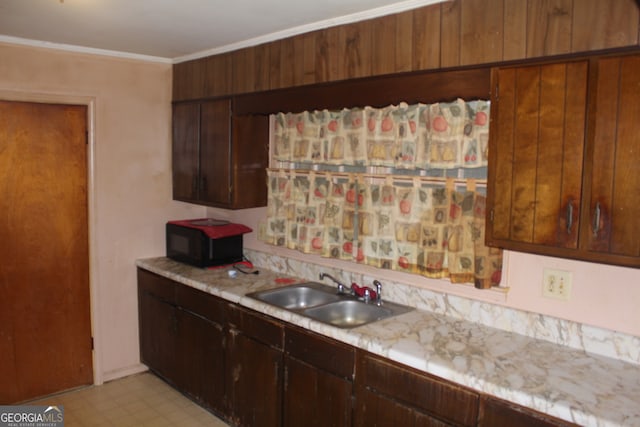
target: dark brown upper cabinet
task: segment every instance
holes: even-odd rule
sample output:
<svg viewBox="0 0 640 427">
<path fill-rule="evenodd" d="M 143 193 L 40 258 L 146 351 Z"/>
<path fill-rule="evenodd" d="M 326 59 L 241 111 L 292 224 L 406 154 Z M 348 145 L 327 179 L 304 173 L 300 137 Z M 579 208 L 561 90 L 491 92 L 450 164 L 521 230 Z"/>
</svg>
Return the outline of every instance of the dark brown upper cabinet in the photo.
<svg viewBox="0 0 640 427">
<path fill-rule="evenodd" d="M 266 205 L 266 168 L 268 164 L 268 117 L 256 115 L 233 116 L 231 98 L 201 101 L 174 103 L 173 110 L 173 139 L 172 154 L 173 176 L 173 199 L 181 201 L 210 206 L 234 209 L 262 206 Z"/>
<path fill-rule="evenodd" d="M 637 202 L 640 191 L 640 175 L 632 172 L 639 161 L 640 127 L 637 118 L 640 111 L 640 55 L 597 57 L 575 61 L 495 68 L 493 76 L 492 106 L 489 155 L 487 244 L 513 250 L 633 267 L 640 267 L 640 207 Z"/>
</svg>

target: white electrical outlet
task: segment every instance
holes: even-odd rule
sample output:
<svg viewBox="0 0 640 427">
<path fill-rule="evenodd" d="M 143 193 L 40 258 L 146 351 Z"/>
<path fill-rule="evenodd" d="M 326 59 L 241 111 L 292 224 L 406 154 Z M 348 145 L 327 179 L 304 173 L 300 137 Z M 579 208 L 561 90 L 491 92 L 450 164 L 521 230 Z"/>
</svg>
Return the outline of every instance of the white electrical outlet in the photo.
<svg viewBox="0 0 640 427">
<path fill-rule="evenodd" d="M 572 285 L 572 272 L 545 268 L 543 271 L 543 284 L 542 293 L 544 297 L 558 299 L 568 301 L 570 297 Z"/>
</svg>

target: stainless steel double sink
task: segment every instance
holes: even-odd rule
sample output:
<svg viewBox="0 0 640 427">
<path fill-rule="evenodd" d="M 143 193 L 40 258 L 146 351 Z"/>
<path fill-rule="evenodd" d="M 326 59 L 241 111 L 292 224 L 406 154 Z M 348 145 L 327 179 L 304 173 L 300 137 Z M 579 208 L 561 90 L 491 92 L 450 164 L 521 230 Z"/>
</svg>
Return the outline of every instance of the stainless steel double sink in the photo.
<svg viewBox="0 0 640 427">
<path fill-rule="evenodd" d="M 365 302 L 353 295 L 337 293 L 336 289 L 316 282 L 307 282 L 279 288 L 250 293 L 246 296 L 266 303 L 339 328 L 353 328 L 411 311 L 414 308 L 386 301 L 376 302 Z"/>
</svg>

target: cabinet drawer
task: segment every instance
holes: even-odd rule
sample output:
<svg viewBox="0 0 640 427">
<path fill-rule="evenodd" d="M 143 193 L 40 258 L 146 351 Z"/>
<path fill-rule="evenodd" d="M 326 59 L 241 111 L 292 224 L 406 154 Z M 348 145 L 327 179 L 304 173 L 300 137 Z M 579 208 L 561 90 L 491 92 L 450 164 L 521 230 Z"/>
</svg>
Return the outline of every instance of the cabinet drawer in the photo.
<svg viewBox="0 0 640 427">
<path fill-rule="evenodd" d="M 283 324 L 269 317 L 247 309 L 242 308 L 234 304 L 228 304 L 227 309 L 228 316 L 227 318 L 229 325 L 233 328 L 240 331 L 245 335 L 254 339 L 257 341 L 281 350 L 283 347 Z"/>
<path fill-rule="evenodd" d="M 480 414 L 478 426 L 497 427 L 509 427 L 513 426 L 528 427 L 564 427 L 577 426 L 577 424 L 570 423 L 545 414 L 504 401 L 493 398 L 486 397 L 482 399 L 480 406 Z"/>
<path fill-rule="evenodd" d="M 356 369 L 358 373 L 358 384 L 387 397 L 415 408 L 457 425 L 471 426 L 476 424 L 479 404 L 479 396 L 471 391 L 411 368 L 401 366 L 393 362 L 387 361 L 367 353 L 362 353 L 358 361 L 359 365 Z"/>
<path fill-rule="evenodd" d="M 308 331 L 302 331 L 296 328 L 287 327 L 285 333 L 285 352 L 291 356 L 324 370 L 347 379 L 353 380 L 355 355 L 355 349 L 352 347 L 339 342 Z"/>
<path fill-rule="evenodd" d="M 196 289 L 188 287 L 187 285 L 182 285 L 176 287 L 176 304 L 186 310 L 219 324 L 223 324 L 225 319 L 225 310 L 227 305 L 224 301 L 217 297 Z"/>
<path fill-rule="evenodd" d="M 153 295 L 160 299 L 173 304 L 175 301 L 175 296 L 176 282 L 164 277 L 139 268 L 137 269 L 138 279 L 139 291 L 145 292 Z"/>
</svg>

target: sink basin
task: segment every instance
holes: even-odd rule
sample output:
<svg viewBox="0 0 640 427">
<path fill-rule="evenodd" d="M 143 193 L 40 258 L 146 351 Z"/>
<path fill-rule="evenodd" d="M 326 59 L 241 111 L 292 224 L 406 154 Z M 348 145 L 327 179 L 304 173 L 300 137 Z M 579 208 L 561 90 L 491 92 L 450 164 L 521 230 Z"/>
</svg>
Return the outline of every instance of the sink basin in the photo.
<svg viewBox="0 0 640 427">
<path fill-rule="evenodd" d="M 310 282 L 264 291 L 259 291 L 248 295 L 248 296 L 273 305 L 290 310 L 298 310 L 310 307 L 317 306 L 331 302 L 339 301 L 342 298 L 336 294 L 334 289 L 314 282 Z"/>
<path fill-rule="evenodd" d="M 315 307 L 304 310 L 303 314 L 307 316 L 328 324 L 343 328 L 349 328 L 359 326 L 391 316 L 393 312 L 384 307 L 371 304 L 366 304 L 356 300 L 346 300 Z"/>
<path fill-rule="evenodd" d="M 345 294 L 337 294 L 336 289 L 316 282 L 307 282 L 269 290 L 254 292 L 246 295 L 252 298 L 299 314 L 326 324 L 341 328 L 352 328 L 370 323 L 413 310 L 413 308 L 385 301 L 378 305 L 374 302 L 366 303 L 351 295 Z"/>
</svg>

